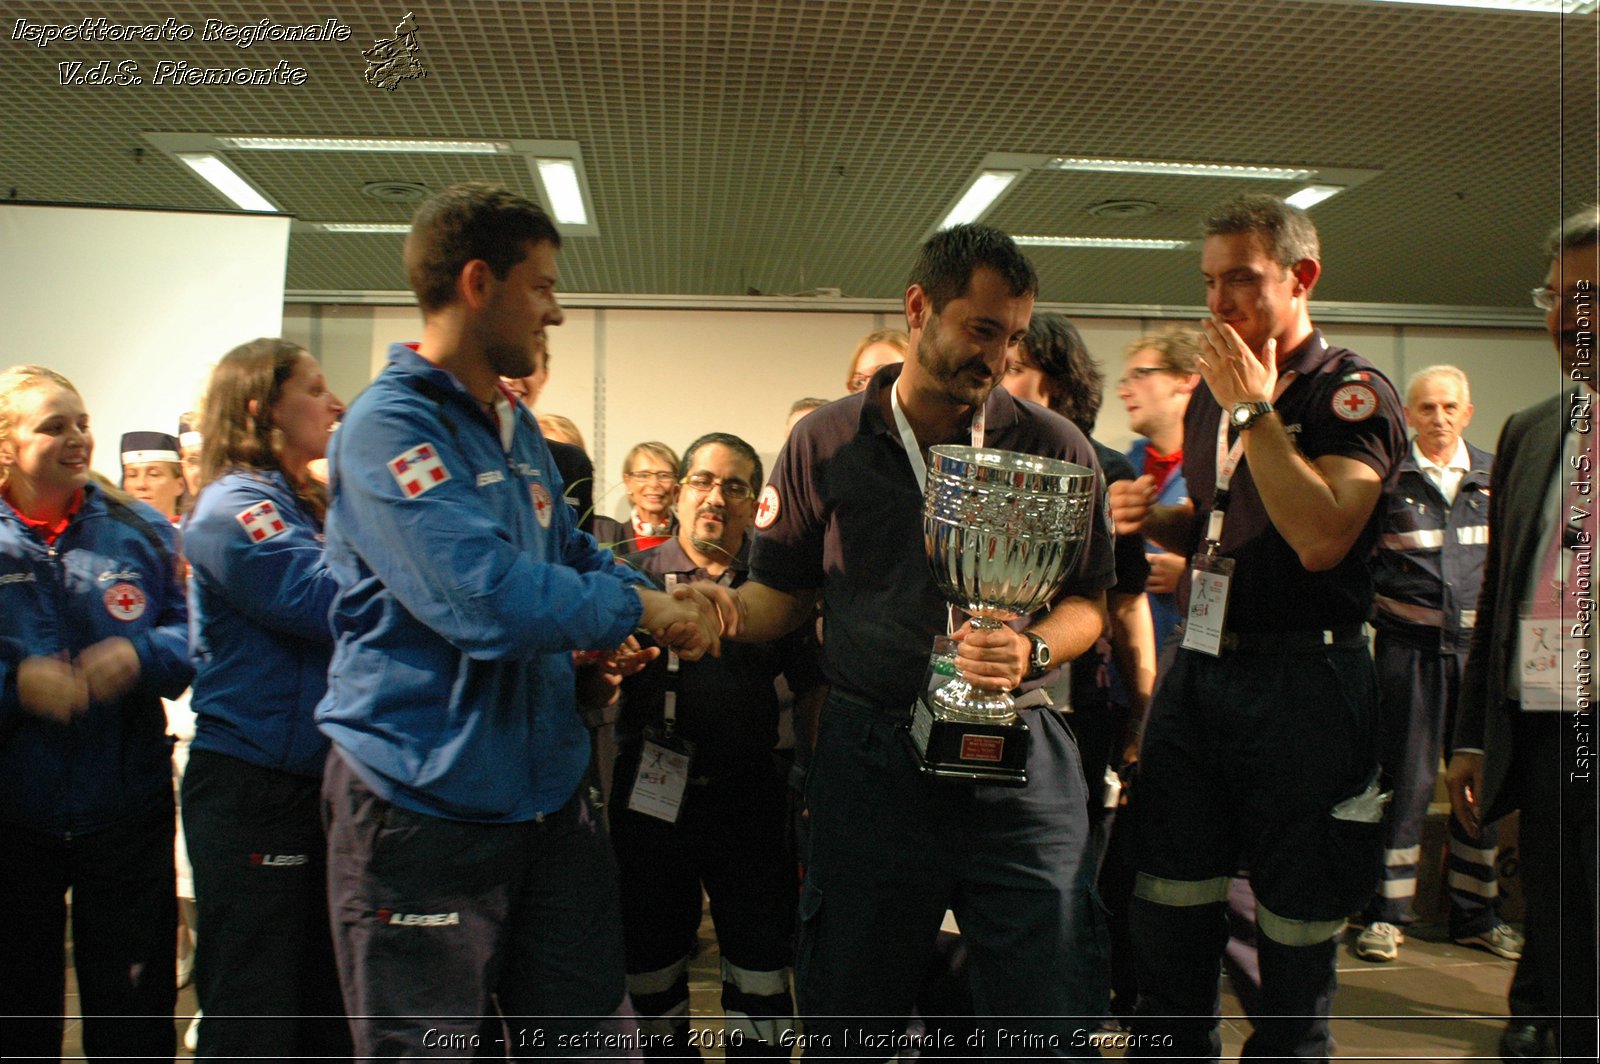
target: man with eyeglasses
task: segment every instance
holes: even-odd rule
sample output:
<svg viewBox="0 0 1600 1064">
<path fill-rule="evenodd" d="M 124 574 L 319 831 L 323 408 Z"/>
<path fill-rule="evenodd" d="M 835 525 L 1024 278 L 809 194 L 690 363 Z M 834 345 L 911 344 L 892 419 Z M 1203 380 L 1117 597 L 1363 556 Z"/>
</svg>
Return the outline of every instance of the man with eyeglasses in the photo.
<svg viewBox="0 0 1600 1064">
<path fill-rule="evenodd" d="M 1600 208 L 1590 206 L 1568 218 L 1548 239 L 1549 272 L 1533 295 L 1560 358 L 1558 394 L 1512 416 L 1501 431 L 1489 490 L 1489 548 L 1446 779 L 1455 818 L 1471 833 L 1520 808 L 1521 877 L 1526 899 L 1526 940 L 1509 993 L 1510 1022 L 1499 1043 L 1503 1058 L 1595 1059 L 1597 859 L 1594 701 L 1594 568 L 1597 452 L 1594 401 L 1597 294 L 1600 283 Z"/>
<path fill-rule="evenodd" d="M 1183 475 L 1183 422 L 1190 396 L 1200 382 L 1197 362 L 1201 333 L 1191 328 L 1175 326 L 1142 336 L 1127 346 L 1123 375 L 1116 381 L 1116 394 L 1125 406 L 1131 430 L 1140 435 L 1127 453 L 1138 476 L 1150 478 L 1159 505 L 1177 505 L 1188 501 L 1188 488 Z M 1158 650 L 1163 647 L 1180 619 L 1176 602 L 1177 583 L 1186 568 L 1186 559 L 1145 539 L 1152 572 L 1146 584 Z"/>
<path fill-rule="evenodd" d="M 810 626 L 771 644 L 723 644 L 723 656 L 690 662 L 663 655 L 623 682 L 618 757 L 610 805 L 612 834 L 621 873 L 623 925 L 629 989 L 644 1032 L 652 1036 L 645 1055 L 690 1056 L 688 964 L 696 949 L 703 888 L 710 900 L 721 956 L 725 1037 L 718 1045 L 730 1056 L 788 1056 L 794 1009 L 788 982 L 797 889 L 794 863 L 785 838 L 787 780 L 771 754 L 778 738 L 779 699 L 773 682 L 779 674 L 799 694 L 821 683 Z M 738 436 L 713 432 L 691 443 L 680 466 L 677 536 L 663 544 L 623 558 L 664 588 L 707 580 L 736 588 L 747 579 L 748 536 L 763 468 L 755 449 Z"/>
<path fill-rule="evenodd" d="M 1118 532 L 1143 531 L 1190 561 L 1190 576 L 1178 586 L 1185 628 L 1154 696 L 1130 805 L 1137 873 L 1131 917 L 1141 993 L 1132 1032 L 1144 1041 L 1135 1054 L 1217 1059 L 1219 962 L 1229 936 L 1225 910 L 1234 875 L 1246 870 L 1255 895 L 1261 989 L 1245 1054 L 1310 1060 L 1327 1057 L 1338 938 L 1350 913 L 1366 902 L 1379 875 L 1383 802 L 1378 790 L 1377 691 L 1364 626 L 1374 590 L 1366 562 L 1378 536 L 1378 504 L 1404 447 L 1402 408 L 1392 386 L 1365 358 L 1329 343 L 1311 323 L 1309 301 L 1321 274 L 1320 242 L 1310 217 L 1275 196 L 1238 195 L 1207 213 L 1200 263 L 1210 317 L 1202 322 L 1200 369 L 1206 386 L 1193 394 L 1184 419 L 1184 457 L 1190 504 L 1155 507 L 1150 483 L 1123 482 L 1110 489 Z"/>
</svg>

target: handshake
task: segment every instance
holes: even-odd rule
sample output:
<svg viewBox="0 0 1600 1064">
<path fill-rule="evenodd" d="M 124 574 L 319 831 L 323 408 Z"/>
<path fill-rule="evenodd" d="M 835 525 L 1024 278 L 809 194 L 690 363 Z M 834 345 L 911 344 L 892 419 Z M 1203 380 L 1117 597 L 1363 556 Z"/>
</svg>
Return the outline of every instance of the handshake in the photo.
<svg viewBox="0 0 1600 1064">
<path fill-rule="evenodd" d="M 698 581 L 691 584 L 680 585 L 667 592 L 638 588 L 644 607 L 640 623 L 662 646 L 676 652 L 683 660 L 695 660 L 707 654 L 719 656 L 721 637 L 737 635 L 744 625 L 743 605 L 737 594 L 725 586 L 709 581 Z"/>
<path fill-rule="evenodd" d="M 127 638 L 113 637 L 94 644 L 69 661 L 63 656 L 32 656 L 21 661 L 16 669 L 17 689 L 21 708 L 32 715 L 64 724 L 86 713 L 91 703 L 114 701 L 134 685 L 140 675 L 140 664 L 136 650 Z"/>
</svg>

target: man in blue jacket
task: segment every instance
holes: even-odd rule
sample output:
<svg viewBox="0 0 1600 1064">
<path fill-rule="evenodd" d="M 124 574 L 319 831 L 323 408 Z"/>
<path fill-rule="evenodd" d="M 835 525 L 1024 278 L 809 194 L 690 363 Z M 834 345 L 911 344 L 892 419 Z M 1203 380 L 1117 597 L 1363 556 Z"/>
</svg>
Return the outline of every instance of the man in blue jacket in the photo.
<svg viewBox="0 0 1600 1064">
<path fill-rule="evenodd" d="M 329 842 L 330 909 L 342 986 L 357 1056 L 412 1056 L 437 1048 L 504 1047 L 538 1055 L 589 1054 L 621 1034 L 600 1028 L 624 999 L 623 962 L 614 860 L 598 818 L 580 785 L 590 756 L 587 734 L 576 710 L 572 650 L 617 647 L 640 624 L 688 659 L 717 647 L 717 623 L 693 602 L 648 589 L 577 528 L 540 430 L 497 379 L 529 375 L 546 330 L 564 319 L 554 292 L 560 235 L 538 206 L 502 188 L 461 184 L 420 207 L 405 247 L 405 264 L 425 320 L 421 343 L 394 347 L 386 370 L 351 406 L 330 450 L 329 564 L 341 586 L 331 615 L 337 643 L 318 723 L 333 743 L 323 787 Z M 509 1025 L 480 1021 L 497 1008 Z"/>
</svg>

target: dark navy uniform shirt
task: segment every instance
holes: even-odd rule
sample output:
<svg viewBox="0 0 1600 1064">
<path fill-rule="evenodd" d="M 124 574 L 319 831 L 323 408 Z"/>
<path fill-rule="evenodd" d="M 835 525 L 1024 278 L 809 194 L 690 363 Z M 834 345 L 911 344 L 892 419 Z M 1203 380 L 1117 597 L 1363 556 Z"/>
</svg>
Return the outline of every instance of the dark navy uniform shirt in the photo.
<svg viewBox="0 0 1600 1064">
<path fill-rule="evenodd" d="M 864 391 L 822 407 L 799 422 L 783 450 L 757 510 L 757 534 L 752 553 L 752 580 L 785 592 L 824 592 L 824 671 L 835 693 L 894 711 L 908 710 L 921 688 L 934 636 L 946 633 L 946 604 L 934 581 L 923 543 L 923 496 L 896 428 L 882 416 L 880 403 L 903 367 L 882 368 Z M 985 446 L 1064 460 L 1099 471 L 1094 452 L 1081 432 L 1061 416 L 995 388 L 987 400 Z M 1069 573 L 1061 594 L 1093 596 L 1113 584 L 1112 534 L 1107 520 L 1090 520 L 1090 532 L 1076 569 Z M 943 443 L 969 445 L 971 436 L 964 430 Z M 1104 513 L 1103 489 L 1094 503 Z"/>
<path fill-rule="evenodd" d="M 1295 551 L 1271 523 L 1245 458 L 1239 463 L 1231 482 L 1220 553 L 1236 560 L 1225 622 L 1230 631 L 1254 632 L 1323 629 L 1366 621 L 1371 607 L 1373 588 L 1368 561 L 1377 539 L 1383 508 L 1380 501 L 1346 557 L 1330 570 L 1314 573 L 1303 568 Z M 1280 375 L 1293 370 L 1297 375 L 1274 405 L 1301 454 L 1309 461 L 1330 455 L 1354 459 L 1370 466 L 1390 489 L 1406 444 L 1403 408 L 1390 382 L 1370 362 L 1349 350 L 1328 345 L 1317 329 L 1280 364 Z M 1207 388 L 1196 389 L 1185 415 L 1184 471 L 1197 516 L 1194 539 L 1183 553 L 1192 554 L 1198 548 L 1215 498 L 1217 431 L 1223 411 Z M 1188 577 L 1179 582 L 1179 613 L 1187 614 Z"/>
</svg>

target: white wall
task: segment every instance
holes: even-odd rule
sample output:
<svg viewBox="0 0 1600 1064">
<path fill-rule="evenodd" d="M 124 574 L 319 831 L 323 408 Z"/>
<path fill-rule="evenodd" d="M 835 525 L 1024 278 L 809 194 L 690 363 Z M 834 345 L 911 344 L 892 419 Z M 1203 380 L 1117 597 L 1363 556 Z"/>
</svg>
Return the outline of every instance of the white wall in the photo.
<svg viewBox="0 0 1600 1064">
<path fill-rule="evenodd" d="M 566 323 L 551 332 L 551 378 L 539 404 L 542 412 L 564 414 L 580 426 L 597 467 L 597 510 L 621 513 L 620 461 L 631 445 L 658 438 L 678 450 L 705 431 L 730 431 L 750 441 L 769 466 L 780 448 L 789 405 L 798 397 L 841 397 L 849 358 L 859 338 L 872 329 L 901 323 L 895 315 L 868 312 L 624 309 L 568 309 Z M 1329 340 L 1364 354 L 1403 389 L 1409 373 L 1438 362 L 1452 362 L 1469 373 L 1477 411 L 1467 438 L 1492 450 L 1501 424 L 1509 414 L 1550 394 L 1559 384 L 1551 342 L 1541 329 L 1494 329 L 1335 323 L 1324 327 Z M 348 399 L 383 366 L 389 343 L 418 338 L 421 324 L 414 308 L 290 305 L 285 326 L 310 338 L 320 316 L 322 346 L 312 345 L 340 396 Z M 1125 344 L 1168 322 L 1127 318 L 1073 317 L 1094 355 L 1101 361 L 1108 385 L 1095 435 L 1107 444 L 1123 450 L 1133 441 L 1123 409 L 1114 393 Z"/>
<path fill-rule="evenodd" d="M 281 332 L 289 219 L 282 216 L 0 204 L 0 292 L 5 293 L 5 327 L 0 332 L 0 367 L 23 363 L 43 364 L 67 376 L 84 397 L 96 439 L 94 467 L 113 479 L 120 479 L 119 441 L 124 431 L 153 430 L 176 433 L 178 416 L 195 407 L 213 362 L 237 344 Z"/>
</svg>

